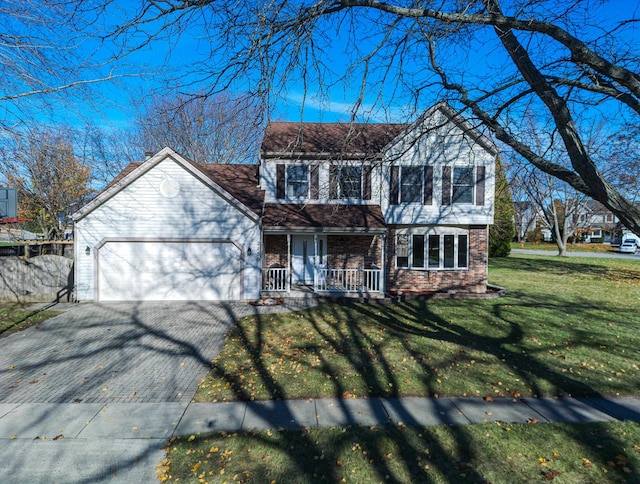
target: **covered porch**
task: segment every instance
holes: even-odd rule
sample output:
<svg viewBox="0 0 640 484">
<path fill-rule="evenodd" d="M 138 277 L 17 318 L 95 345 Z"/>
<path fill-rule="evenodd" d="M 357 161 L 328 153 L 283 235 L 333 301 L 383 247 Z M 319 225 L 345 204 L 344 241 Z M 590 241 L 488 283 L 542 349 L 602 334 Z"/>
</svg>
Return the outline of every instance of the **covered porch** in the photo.
<svg viewBox="0 0 640 484">
<path fill-rule="evenodd" d="M 280 296 L 289 297 L 311 292 L 316 295 L 366 297 L 383 297 L 385 290 L 384 284 L 385 236 L 386 230 L 383 223 L 365 226 L 348 223 L 354 221 L 354 214 L 369 214 L 372 207 L 362 206 L 311 205 L 286 214 L 292 210 L 292 205 L 279 205 L 273 208 L 278 210 L 280 225 L 263 225 L 262 292 L 265 296 Z M 305 223 L 298 218 L 303 214 Z M 336 220 L 332 225 L 327 218 Z M 313 215 L 318 215 L 322 220 L 317 220 Z M 289 222 L 287 226 L 283 224 L 285 220 Z M 266 221 L 273 220 L 265 216 Z"/>
</svg>

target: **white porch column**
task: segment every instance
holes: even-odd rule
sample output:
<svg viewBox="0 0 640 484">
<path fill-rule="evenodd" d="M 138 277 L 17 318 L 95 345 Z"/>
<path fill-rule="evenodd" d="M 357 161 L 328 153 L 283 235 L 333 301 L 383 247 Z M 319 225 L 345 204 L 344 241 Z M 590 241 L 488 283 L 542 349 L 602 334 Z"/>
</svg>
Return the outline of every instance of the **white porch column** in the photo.
<svg viewBox="0 0 640 484">
<path fill-rule="evenodd" d="M 383 234 L 380 236 L 382 241 L 381 252 L 381 271 L 380 275 L 381 279 L 380 284 L 380 290 L 383 294 L 385 293 L 386 269 L 386 259 L 385 255 L 386 241 L 386 234 Z"/>
<path fill-rule="evenodd" d="M 314 292 L 317 292 L 318 289 L 317 284 L 318 286 L 318 282 L 317 267 L 319 262 L 318 249 L 318 237 L 317 233 L 314 233 L 313 238 L 314 236 L 314 257 L 313 272 L 313 276 Z"/>
<path fill-rule="evenodd" d="M 291 259 L 291 234 L 287 232 L 287 254 L 288 252 L 287 269 L 288 276 L 286 282 L 287 286 L 286 288 L 288 293 L 290 293 L 291 289 L 292 268 Z"/>
</svg>

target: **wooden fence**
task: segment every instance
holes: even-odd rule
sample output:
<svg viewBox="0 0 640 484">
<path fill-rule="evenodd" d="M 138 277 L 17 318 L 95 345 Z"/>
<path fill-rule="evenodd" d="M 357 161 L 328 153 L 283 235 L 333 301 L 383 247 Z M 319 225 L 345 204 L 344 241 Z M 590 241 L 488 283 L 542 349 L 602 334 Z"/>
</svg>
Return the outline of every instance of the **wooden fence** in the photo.
<svg viewBox="0 0 640 484">
<path fill-rule="evenodd" d="M 0 301 L 23 302 L 60 302 L 72 300 L 73 282 L 73 259 L 56 255 L 43 255 L 29 258 L 11 256 L 5 257 L 0 257 Z"/>
</svg>

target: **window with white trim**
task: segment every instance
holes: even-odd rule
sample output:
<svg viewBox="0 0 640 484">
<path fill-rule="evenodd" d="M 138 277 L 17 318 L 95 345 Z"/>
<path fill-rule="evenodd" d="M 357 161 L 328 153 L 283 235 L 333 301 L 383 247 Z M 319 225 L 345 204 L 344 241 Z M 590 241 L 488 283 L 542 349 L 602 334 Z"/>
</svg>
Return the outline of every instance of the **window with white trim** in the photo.
<svg viewBox="0 0 640 484">
<path fill-rule="evenodd" d="M 344 199 L 350 198 L 357 199 L 362 197 L 362 166 L 343 166 L 338 168 L 338 180 L 339 198 Z"/>
<path fill-rule="evenodd" d="M 288 165 L 286 170 L 287 182 L 287 196 L 290 198 L 307 198 L 309 191 L 309 173 L 308 166 L 304 165 Z"/>
<path fill-rule="evenodd" d="M 401 268 L 406 268 L 424 270 L 452 270 L 467 269 L 469 260 L 469 234 L 465 229 L 454 229 L 450 232 L 432 229 L 424 232 L 400 233 L 396 235 L 396 267 Z"/>
<path fill-rule="evenodd" d="M 452 203 L 457 204 L 470 204 L 474 203 L 474 188 L 475 182 L 474 171 L 474 167 L 453 167 L 452 192 Z"/>
<path fill-rule="evenodd" d="M 400 172 L 400 201 L 403 203 L 421 203 L 423 190 L 422 187 L 422 167 L 418 166 L 402 166 Z"/>
</svg>

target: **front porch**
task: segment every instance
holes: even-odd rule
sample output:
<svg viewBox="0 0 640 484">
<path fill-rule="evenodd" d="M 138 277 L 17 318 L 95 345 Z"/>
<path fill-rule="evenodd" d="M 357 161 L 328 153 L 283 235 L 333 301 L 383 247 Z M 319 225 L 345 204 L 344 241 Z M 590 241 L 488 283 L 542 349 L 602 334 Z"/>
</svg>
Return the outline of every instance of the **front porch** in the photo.
<svg viewBox="0 0 640 484">
<path fill-rule="evenodd" d="M 369 234 L 357 235 L 313 233 L 289 233 L 285 234 L 264 234 L 264 249 L 261 289 L 265 296 L 295 297 L 301 294 L 306 296 L 310 293 L 320 296 L 366 297 L 373 298 L 383 297 L 385 291 L 384 284 L 384 234 L 373 235 Z"/>
</svg>

